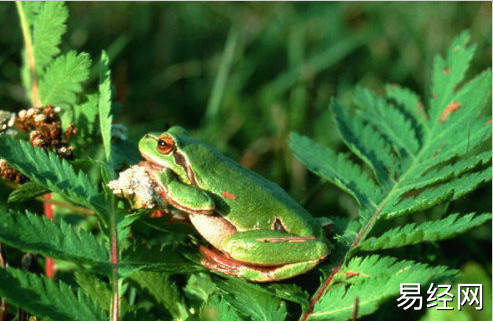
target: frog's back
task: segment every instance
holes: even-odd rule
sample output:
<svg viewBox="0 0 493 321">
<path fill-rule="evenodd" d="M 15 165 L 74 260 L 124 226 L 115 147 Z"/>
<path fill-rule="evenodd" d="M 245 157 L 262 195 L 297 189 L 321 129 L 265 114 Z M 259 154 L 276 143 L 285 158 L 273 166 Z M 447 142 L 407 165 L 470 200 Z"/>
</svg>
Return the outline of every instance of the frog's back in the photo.
<svg viewBox="0 0 493 321">
<path fill-rule="evenodd" d="M 194 174 L 198 186 L 214 195 L 221 214 L 227 219 L 234 220 L 237 227 L 247 230 L 254 229 L 275 229 L 284 230 L 302 236 L 319 236 L 321 228 L 318 222 L 299 204 L 295 201 L 279 186 L 256 173 L 246 168 L 202 142 L 197 140 L 194 144 L 194 150 L 199 152 L 191 154 L 188 160 L 194 167 L 201 169 Z"/>
</svg>

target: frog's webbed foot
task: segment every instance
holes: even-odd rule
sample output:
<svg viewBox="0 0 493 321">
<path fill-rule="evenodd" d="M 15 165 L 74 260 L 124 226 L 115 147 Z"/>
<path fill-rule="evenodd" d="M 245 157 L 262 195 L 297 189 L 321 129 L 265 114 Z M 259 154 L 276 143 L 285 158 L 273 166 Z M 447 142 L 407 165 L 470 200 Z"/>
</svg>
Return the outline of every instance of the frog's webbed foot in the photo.
<svg viewBox="0 0 493 321">
<path fill-rule="evenodd" d="M 226 254 L 213 249 L 208 248 L 205 246 L 200 246 L 200 251 L 203 255 L 201 262 L 204 266 L 214 271 L 237 276 L 254 282 L 270 282 L 277 281 L 295 276 L 303 273 L 315 267 L 321 260 L 316 260 L 273 266 L 257 266 L 239 261 L 232 258 Z"/>
</svg>

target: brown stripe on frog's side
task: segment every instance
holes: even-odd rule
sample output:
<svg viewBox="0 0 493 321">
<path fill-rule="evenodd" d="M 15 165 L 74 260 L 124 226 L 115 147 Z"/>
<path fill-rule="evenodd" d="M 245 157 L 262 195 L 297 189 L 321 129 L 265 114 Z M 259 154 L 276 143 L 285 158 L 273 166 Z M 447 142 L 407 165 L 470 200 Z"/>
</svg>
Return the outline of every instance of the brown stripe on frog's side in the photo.
<svg viewBox="0 0 493 321">
<path fill-rule="evenodd" d="M 176 164 L 180 165 L 185 171 L 189 180 L 192 185 L 197 186 L 198 186 L 195 177 L 194 173 L 186 158 L 186 156 L 179 151 L 174 149 L 173 156 Z"/>
<path fill-rule="evenodd" d="M 288 237 L 276 237 L 264 238 L 260 238 L 256 239 L 257 241 L 262 242 L 276 243 L 279 242 L 297 243 L 301 243 L 306 242 L 312 240 L 316 240 L 316 238 L 314 237 L 299 237 L 295 236 L 291 237 L 287 236 Z"/>
</svg>

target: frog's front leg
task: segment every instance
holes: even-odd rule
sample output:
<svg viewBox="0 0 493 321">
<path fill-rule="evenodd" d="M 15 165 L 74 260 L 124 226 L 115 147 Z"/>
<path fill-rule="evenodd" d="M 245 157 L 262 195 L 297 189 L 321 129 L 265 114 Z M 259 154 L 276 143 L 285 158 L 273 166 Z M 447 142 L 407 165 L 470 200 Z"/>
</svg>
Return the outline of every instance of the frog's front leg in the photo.
<svg viewBox="0 0 493 321">
<path fill-rule="evenodd" d="M 164 171 L 150 173 L 157 184 L 156 190 L 169 204 L 178 209 L 191 214 L 210 214 L 214 212 L 215 204 L 211 196 L 206 192 L 195 186 L 182 183 L 170 170 L 165 169 Z"/>
</svg>

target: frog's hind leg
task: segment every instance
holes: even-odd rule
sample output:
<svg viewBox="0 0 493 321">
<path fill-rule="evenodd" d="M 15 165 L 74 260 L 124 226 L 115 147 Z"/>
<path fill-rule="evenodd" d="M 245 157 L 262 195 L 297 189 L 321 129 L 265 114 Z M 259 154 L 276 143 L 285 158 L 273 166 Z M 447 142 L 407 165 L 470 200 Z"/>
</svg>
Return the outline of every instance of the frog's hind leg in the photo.
<svg viewBox="0 0 493 321">
<path fill-rule="evenodd" d="M 249 264 L 236 260 L 221 252 L 202 246 L 201 245 L 200 250 L 204 257 L 201 262 L 206 267 L 212 270 L 223 273 L 233 275 L 255 282 L 270 282 L 277 281 L 295 276 L 303 273 L 315 267 L 321 260 L 317 260 L 307 261 L 276 266 L 257 266 Z"/>
</svg>

